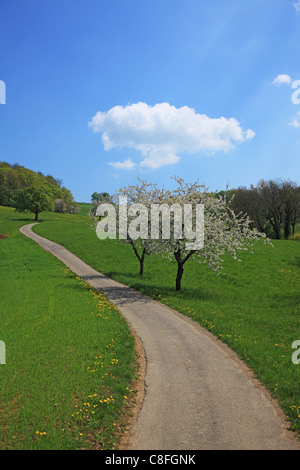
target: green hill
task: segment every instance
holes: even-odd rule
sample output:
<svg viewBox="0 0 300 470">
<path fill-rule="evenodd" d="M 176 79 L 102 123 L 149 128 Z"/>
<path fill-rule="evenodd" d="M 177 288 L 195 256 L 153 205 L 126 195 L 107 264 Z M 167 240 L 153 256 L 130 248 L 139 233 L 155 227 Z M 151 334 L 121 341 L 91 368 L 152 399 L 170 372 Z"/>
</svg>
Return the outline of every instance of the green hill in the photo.
<svg viewBox="0 0 300 470">
<path fill-rule="evenodd" d="M 62 181 L 53 177 L 52 175 L 44 175 L 43 173 L 34 171 L 17 164 L 12 165 L 6 162 L 0 161 L 0 205 L 14 207 L 15 205 L 15 198 L 18 191 L 34 185 L 41 186 L 45 186 L 53 199 L 55 210 L 57 212 L 67 212 L 74 213 L 79 211 L 80 207 L 75 201 L 71 191 L 62 185 Z"/>
</svg>

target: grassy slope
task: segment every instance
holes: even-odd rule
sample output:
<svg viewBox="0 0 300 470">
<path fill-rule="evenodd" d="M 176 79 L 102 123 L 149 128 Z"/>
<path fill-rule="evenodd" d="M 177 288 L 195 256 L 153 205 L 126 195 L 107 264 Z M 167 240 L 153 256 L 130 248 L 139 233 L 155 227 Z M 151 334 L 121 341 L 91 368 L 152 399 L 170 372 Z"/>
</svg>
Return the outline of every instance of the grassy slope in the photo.
<svg viewBox="0 0 300 470">
<path fill-rule="evenodd" d="M 19 226 L 32 222 L 31 218 L 16 214 L 12 209 L 0 207 L 0 234 L 5 233 L 9 238 L 0 240 L 0 299 L 1 303 L 0 320 L 0 338 L 6 344 L 6 365 L 0 365 L 0 449 L 74 449 L 93 446 L 111 449 L 117 447 L 116 431 L 122 420 L 122 411 L 134 373 L 132 364 L 135 360 L 134 343 L 127 324 L 116 309 L 100 294 L 91 289 L 55 258 L 18 232 Z"/>
<path fill-rule="evenodd" d="M 255 372 L 257 376 L 278 400 L 291 422 L 292 429 L 300 431 L 300 365 L 292 364 L 291 357 L 294 351 L 291 347 L 292 342 L 300 339 L 300 288 L 300 244 L 292 241 L 274 241 L 274 249 L 259 243 L 255 249 L 255 254 L 244 253 L 241 263 L 225 260 L 223 273 L 218 276 L 194 260 L 187 263 L 184 274 L 182 292 L 176 293 L 174 289 L 176 266 L 152 255 L 145 261 L 145 276 L 141 280 L 138 275 L 138 263 L 130 247 L 114 240 L 100 241 L 90 228 L 86 217 L 51 214 L 43 214 L 41 224 L 35 228 L 36 232 L 64 245 L 96 269 L 120 281 L 132 286 L 191 317 L 230 345 Z"/>
</svg>

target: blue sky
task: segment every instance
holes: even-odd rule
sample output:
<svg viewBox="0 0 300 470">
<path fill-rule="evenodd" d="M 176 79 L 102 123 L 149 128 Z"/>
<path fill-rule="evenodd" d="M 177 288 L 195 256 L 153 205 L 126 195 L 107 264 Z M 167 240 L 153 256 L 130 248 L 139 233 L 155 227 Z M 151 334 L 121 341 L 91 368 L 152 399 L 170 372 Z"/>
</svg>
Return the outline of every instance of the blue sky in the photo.
<svg viewBox="0 0 300 470">
<path fill-rule="evenodd" d="M 6 83 L 6 105 L 0 105 L 0 160 L 16 163 L 63 180 L 63 184 L 71 190 L 76 200 L 88 202 L 93 191 L 112 193 L 121 186 L 134 184 L 138 177 L 166 186 L 170 184 L 170 177 L 180 175 L 190 182 L 197 180 L 214 190 L 255 184 L 261 179 L 282 178 L 300 182 L 300 104 L 292 102 L 293 82 L 300 79 L 300 1 L 293 0 L 0 0 L 0 79 Z"/>
</svg>

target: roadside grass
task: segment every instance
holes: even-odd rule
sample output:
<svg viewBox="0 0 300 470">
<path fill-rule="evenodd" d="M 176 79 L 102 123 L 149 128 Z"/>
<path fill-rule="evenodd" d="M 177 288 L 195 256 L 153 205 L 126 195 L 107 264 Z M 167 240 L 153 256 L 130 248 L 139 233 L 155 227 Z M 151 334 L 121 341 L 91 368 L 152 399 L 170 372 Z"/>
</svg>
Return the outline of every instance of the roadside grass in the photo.
<svg viewBox="0 0 300 470">
<path fill-rule="evenodd" d="M 223 272 L 218 276 L 204 265 L 191 259 L 185 266 L 182 289 L 179 293 L 175 291 L 176 265 L 156 256 L 151 256 L 145 259 L 145 272 L 143 278 L 139 277 L 138 262 L 130 247 L 116 240 L 99 240 L 90 226 L 87 216 L 70 216 L 47 213 L 41 215 L 41 223 L 33 228 L 35 232 L 62 244 L 97 270 L 160 301 L 190 317 L 210 331 L 233 349 L 254 372 L 256 376 L 279 402 L 290 423 L 290 428 L 300 436 L 300 366 L 292 362 L 292 343 L 296 340 L 300 340 L 300 245 L 293 241 L 278 240 L 273 242 L 274 248 L 262 243 L 257 244 L 253 253 L 243 252 L 241 262 L 225 259 Z"/>
<path fill-rule="evenodd" d="M 19 227 L 33 221 L 31 216 L 16 214 L 12 208 L 0 207 L 0 233 L 8 237 L 0 240 L 0 340 L 4 341 L 6 348 L 6 363 L 0 365 L 0 450 L 23 450 L 116 449 L 128 417 L 123 413 L 130 400 L 134 400 L 134 392 L 131 387 L 137 371 L 134 341 L 127 323 L 116 308 L 99 292 L 93 289 L 74 274 L 58 260 L 18 232 Z"/>
<path fill-rule="evenodd" d="M 80 210 L 78 214 L 81 216 L 87 216 L 91 206 L 89 203 L 78 203 L 80 207 Z"/>
</svg>

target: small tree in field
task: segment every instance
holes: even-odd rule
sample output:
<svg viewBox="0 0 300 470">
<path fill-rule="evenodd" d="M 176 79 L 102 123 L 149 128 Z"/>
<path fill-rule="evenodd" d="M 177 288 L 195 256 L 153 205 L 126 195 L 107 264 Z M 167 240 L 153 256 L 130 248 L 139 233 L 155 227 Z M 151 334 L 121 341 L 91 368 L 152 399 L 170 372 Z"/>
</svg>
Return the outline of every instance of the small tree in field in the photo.
<svg viewBox="0 0 300 470">
<path fill-rule="evenodd" d="M 142 180 L 138 178 L 138 184 L 120 188 L 113 196 L 106 200 L 99 202 L 94 201 L 89 213 L 89 215 L 92 220 L 91 227 L 97 231 L 97 224 L 105 214 L 104 209 L 102 215 L 97 217 L 97 209 L 104 203 L 113 204 L 116 213 L 115 238 L 131 246 L 134 253 L 139 262 L 139 274 L 143 277 L 145 257 L 153 253 L 157 253 L 161 248 L 157 241 L 149 238 L 151 220 L 148 216 L 148 212 L 151 204 L 163 202 L 166 192 L 162 189 L 158 189 L 156 185 Z M 124 216 L 125 222 L 122 221 L 122 211 Z"/>
<path fill-rule="evenodd" d="M 158 254 L 161 250 L 161 245 L 157 243 L 157 240 L 151 238 L 151 206 L 154 204 L 161 204 L 166 198 L 168 193 L 163 189 L 159 189 L 156 184 L 149 183 L 138 178 L 138 184 L 120 188 L 113 197 L 116 206 L 120 211 L 120 201 L 126 201 L 127 207 L 123 204 L 128 216 L 125 227 L 117 224 L 119 239 L 122 232 L 126 232 L 127 236 L 123 238 L 124 242 L 131 245 L 133 251 L 139 262 L 140 268 L 139 273 L 141 277 L 144 273 L 144 265 L 145 257 L 153 253 Z"/>
<path fill-rule="evenodd" d="M 164 245 L 163 251 L 168 254 L 171 260 L 173 256 L 177 263 L 176 288 L 178 292 L 181 288 L 181 283 L 185 264 L 188 260 L 193 258 L 208 265 L 208 267 L 218 272 L 222 267 L 223 259 L 223 255 L 228 254 L 234 259 L 238 261 L 238 252 L 251 250 L 255 242 L 262 238 L 266 241 L 268 241 L 265 234 L 260 232 L 256 229 L 251 229 L 251 221 L 247 216 L 237 215 L 231 210 L 225 198 L 209 191 L 204 185 L 200 185 L 196 182 L 191 184 L 187 183 L 181 178 L 176 177 L 174 178 L 178 185 L 169 197 L 168 204 L 171 205 L 178 204 L 182 206 L 187 205 L 194 207 L 197 205 L 204 205 L 204 234 L 203 247 L 193 249 L 186 249 L 189 240 L 186 234 L 184 218 L 182 222 L 182 234 L 181 238 L 176 238 L 171 236 L 169 239 L 159 241 Z M 192 220 L 195 233 L 196 231 L 196 214 L 193 210 Z"/>
<path fill-rule="evenodd" d="M 21 212 L 31 212 L 35 214 L 35 220 L 37 221 L 40 213 L 44 211 L 50 211 L 54 210 L 54 206 L 53 197 L 49 193 L 46 187 L 42 185 L 33 185 L 17 192 L 14 199 L 14 204 L 16 211 Z"/>
</svg>

